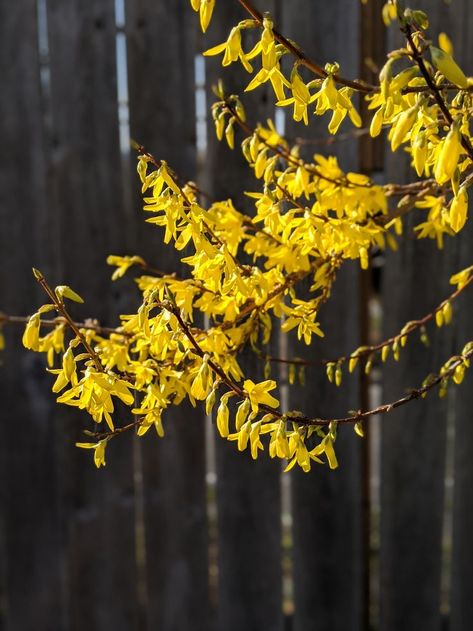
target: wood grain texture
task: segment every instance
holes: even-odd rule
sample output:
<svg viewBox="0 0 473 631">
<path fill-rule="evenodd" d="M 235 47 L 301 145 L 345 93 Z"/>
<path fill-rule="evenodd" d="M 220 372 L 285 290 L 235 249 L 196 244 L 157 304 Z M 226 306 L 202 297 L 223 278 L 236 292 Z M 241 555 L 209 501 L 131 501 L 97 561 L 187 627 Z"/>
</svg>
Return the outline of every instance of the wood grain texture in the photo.
<svg viewBox="0 0 473 631">
<path fill-rule="evenodd" d="M 361 444 L 348 427 L 339 432 L 336 448 L 341 467 L 335 471 L 315 465 L 309 475 L 297 470 L 292 475 L 294 562 L 294 593 L 295 597 L 294 630 L 299 631 L 314 628 L 330 631 L 359 630 L 363 625 L 363 574 Z M 299 0 L 284 6 L 283 29 L 286 35 L 298 41 L 305 52 L 319 63 L 338 61 L 345 76 L 356 77 L 359 72 L 359 4 L 339 1 L 324 4 L 323 11 L 319 5 L 308 0 Z M 291 336 L 289 356 L 304 356 L 311 359 L 341 356 L 360 345 L 359 298 L 359 272 L 357 264 L 346 264 L 336 281 L 332 298 L 321 310 L 320 321 L 326 336 L 323 341 L 316 337 L 311 348 L 304 347 Z M 324 367 L 307 369 L 305 387 L 292 386 L 289 393 L 289 409 L 301 409 L 306 413 L 324 416 L 332 416 L 360 406 L 359 382 L 356 375 L 344 376 L 342 388 L 337 388 L 327 381 Z M 310 156 L 315 150 L 325 155 L 337 152 L 341 166 L 345 170 L 357 169 L 358 147 L 356 142 L 345 142 L 328 148 L 308 146 L 305 153 Z M 328 137 L 328 118 L 318 119 L 312 115 L 309 133 L 288 120 L 287 134 L 290 138 L 299 135 L 319 138 Z"/>
<path fill-rule="evenodd" d="M 398 629 L 436 631 L 441 628 L 440 594 L 446 436 L 447 400 L 440 400 L 435 392 L 424 400 L 418 401 L 396 411 L 383 420 L 381 447 L 381 549 L 380 553 L 381 603 L 381 630 L 388 631 Z M 449 293 L 448 278 L 453 271 L 452 251 L 456 245 L 447 241 L 445 249 L 439 252 L 433 242 L 416 240 L 412 230 L 421 218 L 417 214 L 408 218 L 405 224 L 405 236 L 397 253 L 387 253 L 384 281 L 384 338 L 400 330 L 405 322 L 427 313 Z M 409 387 L 417 387 L 430 372 L 435 372 L 450 355 L 452 344 L 451 330 L 430 328 L 431 345 L 427 349 L 413 336 L 401 353 L 399 363 L 388 361 L 384 374 L 383 397 L 387 401 L 402 395 Z M 422 2 L 419 7 L 429 11 L 431 37 L 435 40 L 440 30 L 453 33 L 457 8 L 441 3 Z M 398 153 L 387 158 L 386 180 L 413 180 L 413 174 Z M 397 37 L 388 41 L 388 47 L 401 40 Z"/>
<path fill-rule="evenodd" d="M 219 570 L 217 627 L 219 631 L 267 631 L 281 631 L 283 623 L 281 597 L 281 549 L 280 472 L 279 463 L 270 460 L 267 453 L 261 455 L 255 463 L 248 454 L 238 452 L 234 443 L 228 443 L 217 437 L 217 479 Z M 238 147 L 238 141 L 244 138 L 236 132 L 236 148 L 233 152 L 223 143 L 216 141 L 213 123 L 209 116 L 208 143 L 208 154 L 204 176 L 206 189 L 215 200 L 233 198 L 237 207 L 251 214 L 253 210 L 249 199 L 242 195 L 242 191 L 261 190 L 261 182 L 256 182 Z M 273 96 L 262 87 L 250 94 L 242 94 L 249 80 L 249 75 L 236 66 L 227 69 L 220 67 L 220 58 L 207 58 L 206 63 L 209 106 L 215 97 L 210 92 L 211 86 L 222 76 L 227 94 L 241 94 L 251 126 L 273 115 Z M 207 48 L 226 39 L 231 27 L 247 15 L 235 3 L 217 3 L 215 19 L 202 47 Z M 250 352 L 243 355 L 240 362 L 243 372 L 255 381 L 263 380 L 261 363 Z M 265 9 L 273 11 L 278 7 L 272 2 L 265 2 Z"/>
<path fill-rule="evenodd" d="M 52 413 L 53 399 L 49 394 L 49 382 L 41 359 L 21 346 L 22 330 L 11 327 L 5 330 L 6 346 L 0 357 L 1 435 L 0 446 L 0 497 L 1 531 L 0 572 L 1 603 L 0 624 L 6 631 L 48 626 L 48 621 L 54 619 L 57 630 L 64 629 L 63 572 L 63 550 L 58 505 L 58 472 L 55 460 L 55 425 Z M 31 314 L 42 299 L 31 273 L 31 266 L 45 266 L 49 256 L 41 248 L 41 241 L 47 238 L 47 226 L 44 220 L 48 205 L 46 195 L 46 170 L 39 64 L 36 4 L 33 0 L 22 0 L 13 4 L 0 2 L 0 72 L 2 87 L 0 103 L 0 133 L 2 140 L 0 156 L 0 309 L 10 313 Z"/>
<path fill-rule="evenodd" d="M 472 421 L 473 399 L 473 375 L 471 369 L 466 374 L 464 383 L 455 392 L 453 405 L 455 421 L 454 497 L 453 516 L 453 544 L 451 570 L 452 581 L 450 609 L 451 631 L 467 631 L 473 627 L 473 600 L 471 593 L 473 582 L 473 536 L 473 462 L 471 456 L 471 446 L 473 442 Z M 468 76 L 473 73 L 473 53 L 471 45 L 471 39 L 473 35 L 473 16 L 469 0 L 464 0 L 455 6 L 455 15 L 456 23 L 453 38 L 455 45 L 455 57 Z M 473 339 L 473 298 L 471 290 L 456 304 L 454 327 L 454 349 L 461 349 L 464 343 Z M 457 238 L 454 256 L 454 270 L 460 270 L 472 264 L 471 246 L 473 242 L 472 205 L 470 200 L 469 223 Z"/>
<path fill-rule="evenodd" d="M 114 324 L 118 313 L 126 311 L 130 304 L 124 284 L 112 285 L 105 257 L 111 253 L 122 253 L 127 246 L 130 229 L 123 200 L 121 164 L 119 146 L 115 46 L 114 0 L 49 0 L 47 5 L 50 63 L 50 114 L 49 179 L 51 239 L 41 245 L 46 249 L 53 248 L 55 256 L 50 282 L 68 284 L 86 299 L 86 306 L 72 310 L 76 318 L 95 316 L 104 324 Z M 64 429 L 59 443 L 57 464 L 61 474 L 66 550 L 69 628 L 99 630 L 136 628 L 137 616 L 133 463 L 132 436 L 126 436 L 110 445 L 106 470 L 95 470 L 88 453 L 74 448 L 73 443 L 81 437 L 80 429 L 91 426 L 85 414 L 57 409 L 56 414 Z M 117 424 L 126 420 L 129 414 L 119 410 L 114 414 Z"/>
<path fill-rule="evenodd" d="M 208 558 L 205 471 L 205 413 L 201 403 L 194 410 L 186 403 L 168 410 L 164 417 L 165 437 L 162 441 L 151 431 L 140 443 L 142 449 L 146 560 L 147 604 L 146 608 L 147 628 L 163 631 L 209 631 Z M 196 170 L 194 69 L 195 37 L 198 22 L 187 0 L 177 0 L 173 3 L 140 0 L 126 4 L 129 79 L 130 135 L 141 143 L 159 159 L 165 159 L 183 181 L 194 179 Z M 139 224 L 134 249 L 154 266 L 181 275 L 189 274 L 189 268 L 179 263 L 183 254 L 164 244 L 162 229 L 144 223 L 138 179 L 134 171 L 136 157 L 132 155 L 133 218 Z"/>
<path fill-rule="evenodd" d="M 452 631 L 467 631 L 473 627 L 473 605 L 471 595 L 471 590 L 473 583 L 473 572 L 472 568 L 473 548 L 472 536 L 473 526 L 473 472 L 471 460 L 473 394 L 473 376 L 470 368 L 466 374 L 464 382 L 454 393 L 455 431 L 454 490 L 453 527 L 453 544 L 451 569 L 452 577 L 452 584 L 450 610 Z M 460 350 L 467 341 L 473 340 L 472 314 L 473 302 L 471 294 L 467 294 L 459 300 L 456 309 L 455 348 Z M 471 244 L 473 236 L 471 223 L 459 239 L 458 248 L 458 270 L 471 265 Z"/>
</svg>

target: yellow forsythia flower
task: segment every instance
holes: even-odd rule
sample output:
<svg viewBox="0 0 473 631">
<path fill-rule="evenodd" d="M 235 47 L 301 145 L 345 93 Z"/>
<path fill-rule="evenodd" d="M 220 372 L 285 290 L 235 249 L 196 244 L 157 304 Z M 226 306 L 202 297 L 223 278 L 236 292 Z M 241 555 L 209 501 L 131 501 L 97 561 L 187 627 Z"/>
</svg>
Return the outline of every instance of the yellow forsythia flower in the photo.
<svg viewBox="0 0 473 631">
<path fill-rule="evenodd" d="M 462 229 L 466 222 L 468 210 L 468 196 L 465 185 L 459 189 L 458 195 L 454 197 L 451 203 L 449 217 L 450 225 L 457 234 Z"/>
<path fill-rule="evenodd" d="M 433 63 L 437 70 L 443 74 L 447 80 L 462 88 L 468 88 L 468 81 L 466 77 L 451 55 L 436 47 L 430 45 L 430 50 Z"/>
<path fill-rule="evenodd" d="M 426 161 L 428 154 L 428 148 L 426 139 L 425 134 L 421 132 L 422 133 L 417 134 L 412 145 L 412 153 L 413 163 L 417 174 L 420 178 L 424 170 Z"/>
<path fill-rule="evenodd" d="M 225 438 L 229 436 L 229 421 L 228 398 L 228 394 L 226 394 L 221 397 L 221 400 L 217 411 L 216 422 L 217 428 L 221 436 Z"/>
<path fill-rule="evenodd" d="M 248 395 L 251 403 L 252 412 L 257 412 L 259 404 L 267 405 L 273 408 L 278 407 L 279 401 L 268 393 L 270 391 L 276 388 L 278 384 L 273 380 L 267 380 L 257 384 L 255 384 L 252 380 L 248 379 L 244 381 L 244 389 Z"/>
<path fill-rule="evenodd" d="M 453 46 L 451 41 L 447 34 L 443 32 L 441 32 L 438 37 L 439 47 L 439 48 L 447 54 L 451 56 L 453 56 Z"/>
<path fill-rule="evenodd" d="M 416 105 L 406 110 L 400 114 L 392 128 L 391 145 L 392 151 L 396 151 L 397 149 L 402 143 L 411 129 L 416 119 L 418 111 L 417 105 Z"/>
<path fill-rule="evenodd" d="M 202 31 L 205 32 L 207 29 L 211 20 L 215 4 L 215 0 L 200 0 L 200 9 L 199 7 L 200 15 L 200 23 Z"/>
<path fill-rule="evenodd" d="M 30 317 L 26 326 L 25 331 L 23 335 L 22 342 L 25 348 L 33 350 L 38 350 L 39 346 L 40 315 L 37 313 Z"/>
<path fill-rule="evenodd" d="M 463 270 L 462 270 L 451 276 L 450 281 L 451 284 L 456 285 L 460 289 L 464 287 L 469 280 L 473 272 L 473 266 L 471 266 Z"/>
<path fill-rule="evenodd" d="M 458 126 L 454 123 L 442 144 L 435 166 L 434 175 L 436 180 L 439 184 L 443 184 L 452 178 L 458 163 L 461 151 L 461 135 Z"/>
<path fill-rule="evenodd" d="M 94 462 L 97 468 L 99 468 L 106 465 L 105 458 L 105 450 L 107 441 L 106 439 L 95 443 L 76 443 L 76 447 L 87 449 L 94 449 Z"/>
</svg>

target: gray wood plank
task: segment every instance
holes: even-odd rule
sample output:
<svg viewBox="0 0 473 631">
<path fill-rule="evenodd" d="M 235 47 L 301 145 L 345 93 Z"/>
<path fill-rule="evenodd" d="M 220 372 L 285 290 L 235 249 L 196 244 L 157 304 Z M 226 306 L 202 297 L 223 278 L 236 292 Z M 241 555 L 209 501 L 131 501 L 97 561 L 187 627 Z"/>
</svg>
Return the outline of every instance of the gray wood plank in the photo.
<svg viewBox="0 0 473 631">
<path fill-rule="evenodd" d="M 383 629 L 398 629 L 401 621 L 406 629 L 440 629 L 440 600 L 441 546 L 445 452 L 446 402 L 440 400 L 433 394 L 429 399 L 415 402 L 383 419 L 381 453 L 381 618 Z M 445 258 L 434 251 L 431 244 L 420 244 L 410 240 L 402 246 L 397 259 L 388 258 L 388 264 L 385 274 L 385 336 L 402 329 L 402 323 L 426 313 L 437 305 L 445 291 L 447 283 L 433 282 L 433 278 L 441 279 Z M 388 401 L 397 398 L 410 387 L 415 387 L 447 357 L 449 347 L 445 340 L 436 338 L 428 350 L 413 338 L 402 352 L 400 360 L 395 366 L 388 365 L 384 373 L 383 399 Z M 415 281 L 412 273 L 416 269 Z"/>
<path fill-rule="evenodd" d="M 313 628 L 331 630 L 362 629 L 363 619 L 362 460 L 362 445 L 350 429 L 344 427 L 339 433 L 336 448 L 341 467 L 335 471 L 316 465 L 308 475 L 296 470 L 292 475 L 294 562 L 293 572 L 295 604 L 294 629 L 300 631 Z M 298 0 L 283 10 L 283 29 L 286 35 L 297 41 L 308 54 L 321 64 L 337 61 L 341 63 L 342 74 L 352 77 L 359 75 L 359 7 L 357 3 L 346 3 L 341 0 L 325 4 L 323 8 L 307 0 Z M 320 321 L 326 336 L 324 340 L 316 339 L 310 348 L 304 347 L 291 338 L 288 354 L 311 358 L 343 355 L 360 345 L 359 300 L 359 270 L 357 265 L 346 264 L 336 281 L 332 298 L 321 310 Z M 360 406 L 359 379 L 357 375 L 344 376 L 341 389 L 327 382 L 324 368 L 307 369 L 305 387 L 291 386 L 289 393 L 289 408 L 320 416 L 332 416 Z M 328 119 L 311 118 L 309 131 L 288 120 L 288 136 L 327 137 Z M 348 170 L 358 168 L 358 143 L 346 142 L 338 148 L 341 167 Z M 308 147 L 307 153 L 335 154 L 334 147 Z"/>
<path fill-rule="evenodd" d="M 473 569 L 471 561 L 473 554 L 473 465 L 469 450 L 472 443 L 473 376 L 470 369 L 466 374 L 464 383 L 456 390 L 454 400 L 455 431 L 454 490 L 453 523 L 453 544 L 451 570 L 452 574 L 451 601 L 450 606 L 452 631 L 467 631 L 473 627 L 473 600 L 471 596 L 471 587 L 473 583 Z M 473 31 L 473 17 L 469 0 L 463 0 L 460 6 L 456 6 L 455 16 L 458 24 L 454 36 L 455 56 L 468 75 L 473 74 L 473 52 L 470 44 Z M 459 348 L 467 341 L 473 339 L 472 315 L 473 309 L 473 297 L 470 291 L 459 300 L 455 310 L 454 330 L 455 334 L 454 349 Z M 455 269 L 463 269 L 471 264 L 471 245 L 473 241 L 472 206 L 470 202 L 470 216 L 469 223 L 458 237 L 454 254 Z"/>
<path fill-rule="evenodd" d="M 47 9 L 51 75 L 50 202 L 51 206 L 50 221 L 54 228 L 55 261 L 50 283 L 68 283 L 86 299 L 86 307 L 74 310 L 76 317 L 95 316 L 104 324 L 113 324 L 117 314 L 128 309 L 129 301 L 123 286 L 110 284 L 110 269 L 105 262 L 107 254 L 123 251 L 130 231 L 123 201 L 119 145 L 115 53 L 115 21 L 113 0 L 48 0 Z M 132 436 L 126 436 L 110 445 L 106 469 L 98 471 L 94 467 L 89 455 L 73 446 L 82 428 L 91 426 L 85 414 L 63 411 L 56 413 L 66 427 L 59 443 L 58 465 L 61 475 L 67 548 L 69 624 L 71 629 L 128 629 L 137 627 L 137 610 Z M 50 247 L 45 241 L 41 247 Z"/>
<path fill-rule="evenodd" d="M 0 453 L 1 575 L 1 601 L 0 626 L 7 630 L 47 627 L 49 620 L 54 619 L 58 630 L 64 628 L 62 541 L 58 505 L 58 478 L 55 457 L 55 424 L 51 413 L 52 399 L 49 395 L 48 380 L 39 357 L 21 347 L 22 330 L 13 326 L 5 329 L 7 347 L 0 355 L 0 395 L 2 403 Z M 0 132 L 2 139 L 0 164 L 0 311 L 19 315 L 32 313 L 42 299 L 31 273 L 31 267 L 45 265 L 49 256 L 40 246 L 46 235 L 44 216 L 47 206 L 45 186 L 46 178 L 42 105 L 40 82 L 36 4 L 33 0 L 22 0 L 13 4 L 0 2 L 0 74 L 2 78 L 2 96 L 0 100 Z"/>
<path fill-rule="evenodd" d="M 466 374 L 464 382 L 456 389 L 454 401 L 455 425 L 454 495 L 453 520 L 453 544 L 451 570 L 452 576 L 451 609 L 451 631 L 467 631 L 473 627 L 473 607 L 471 595 L 471 587 L 473 583 L 473 575 L 471 559 L 473 558 L 473 544 L 471 535 L 473 527 L 473 474 L 470 449 L 472 442 L 473 376 L 470 369 Z M 458 300 L 456 307 L 455 348 L 461 349 L 464 343 L 473 339 L 472 315 L 473 303 L 471 292 Z M 468 225 L 458 244 L 458 270 L 471 264 L 471 244 L 473 237 L 472 225 Z"/>
<path fill-rule="evenodd" d="M 456 391 L 454 397 L 455 429 L 454 492 L 453 523 L 453 544 L 451 569 L 452 577 L 451 606 L 451 631 L 466 631 L 473 626 L 473 607 L 471 595 L 471 586 L 473 582 L 473 576 L 471 560 L 473 556 L 472 530 L 473 526 L 473 472 L 471 462 L 470 446 L 473 439 L 472 432 L 473 377 L 469 369 L 462 384 Z M 455 330 L 455 348 L 461 349 L 464 343 L 473 339 L 472 314 L 473 302 L 471 292 L 458 300 L 455 310 L 456 323 Z M 471 264 L 471 245 L 473 234 L 471 222 L 459 239 L 458 247 L 457 268 L 461 269 Z"/>
<path fill-rule="evenodd" d="M 280 464 L 270 460 L 267 453 L 261 455 L 255 463 L 248 454 L 237 452 L 234 443 L 228 443 L 217 437 L 217 483 L 219 571 L 217 628 L 221 631 L 261 631 L 280 631 L 282 627 L 281 580 Z M 238 148 L 238 131 L 236 135 L 236 149 L 232 153 L 224 143 L 217 142 L 211 118 L 208 133 L 209 150 L 205 170 L 205 187 L 214 199 L 226 199 L 230 197 L 246 212 L 250 212 L 251 206 L 247 198 L 243 198 L 242 191 L 260 190 L 261 182 L 256 183 Z M 253 124 L 258 121 L 263 122 L 274 113 L 273 96 L 261 87 L 253 93 L 243 95 L 243 90 L 249 80 L 246 73 L 235 66 L 225 69 L 220 66 L 220 58 L 206 58 L 209 106 L 214 98 L 209 89 L 219 77 L 223 79 L 227 94 L 241 94 L 249 121 Z M 247 16 L 235 3 L 228 3 L 224 6 L 217 4 L 215 18 L 203 45 L 207 48 L 226 39 L 231 27 Z M 240 360 L 243 371 L 255 381 L 263 379 L 261 363 L 248 353 Z M 276 11 L 276 3 L 266 1 L 264 9 Z"/>
<path fill-rule="evenodd" d="M 408 631 L 421 628 L 427 631 L 441 629 L 440 597 L 446 434 L 447 402 L 433 393 L 427 399 L 412 403 L 383 418 L 381 448 L 381 550 L 380 555 L 381 603 L 381 630 L 386 631 L 402 628 Z M 402 328 L 404 322 L 425 314 L 437 305 L 449 291 L 448 278 L 453 271 L 452 249 L 456 246 L 447 242 L 445 250 L 439 252 L 433 242 L 419 241 L 413 237 L 412 228 L 419 220 L 419 216 L 406 220 L 406 236 L 397 253 L 387 254 L 384 280 L 384 335 L 389 336 Z M 431 330 L 431 345 L 428 349 L 413 337 L 402 352 L 399 363 L 388 362 L 383 378 L 383 400 L 397 398 L 410 387 L 417 387 L 430 372 L 435 372 L 448 357 L 451 349 L 451 329 Z M 439 31 L 455 32 L 455 8 L 439 3 L 422 2 L 419 7 L 429 11 L 432 38 L 436 39 Z M 399 155 L 391 155 L 387 160 L 386 177 L 388 181 L 404 177 L 410 181 L 415 178 Z M 393 44 L 392 35 L 387 46 Z"/>
<path fill-rule="evenodd" d="M 169 409 L 164 418 L 166 436 L 161 440 L 151 433 L 139 441 L 142 449 L 146 556 L 147 606 L 147 628 L 163 631 L 205 631 L 209 630 L 208 559 L 205 472 L 205 413 L 201 404 L 195 410 L 185 404 Z M 195 37 L 197 22 L 187 0 L 165 3 L 152 0 L 140 0 L 126 4 L 126 19 L 128 43 L 129 95 L 131 137 L 144 145 L 159 159 L 165 159 L 183 180 L 196 178 L 194 66 Z M 179 262 L 183 254 L 162 243 L 163 233 L 161 229 L 144 223 L 138 180 L 133 170 L 134 216 L 139 225 L 134 250 L 158 268 L 183 275 L 188 274 L 188 269 Z"/>
</svg>

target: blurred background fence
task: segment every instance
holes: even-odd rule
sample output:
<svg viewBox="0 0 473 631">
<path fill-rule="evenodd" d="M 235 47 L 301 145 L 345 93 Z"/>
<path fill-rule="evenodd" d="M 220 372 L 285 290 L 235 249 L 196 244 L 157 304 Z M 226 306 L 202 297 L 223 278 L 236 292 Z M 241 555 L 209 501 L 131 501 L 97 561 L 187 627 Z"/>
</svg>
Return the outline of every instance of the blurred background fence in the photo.
<svg viewBox="0 0 473 631">
<path fill-rule="evenodd" d="M 339 440 L 340 469 L 320 468 L 281 476 L 280 465 L 263 456 L 255 463 L 221 440 L 214 444 L 214 432 L 202 409 L 176 408 L 167 413 L 166 438 L 125 436 L 113 443 L 105 470 L 96 471 L 88 454 L 73 447 L 84 427 L 83 416 L 56 406 L 42 358 L 20 348 L 21 330 L 6 327 L 7 345 L 1 355 L 0 534 L 0 627 L 6 631 L 52 630 L 223 631 L 352 631 L 375 629 L 386 631 L 470 631 L 473 627 L 473 469 L 472 379 L 440 402 L 435 394 L 367 424 L 367 439 L 360 441 L 346 428 Z M 205 43 L 187 0 L 0 0 L 0 270 L 0 310 L 25 316 L 44 300 L 31 275 L 31 266 L 39 267 L 53 285 L 66 282 L 86 298 L 86 306 L 76 309 L 77 318 L 96 317 L 106 326 L 137 303 L 132 282 L 110 283 L 106 254 L 138 254 L 169 273 L 180 267 L 179 256 L 163 248 L 160 230 L 144 225 L 130 136 L 171 165 L 184 178 L 198 180 L 213 197 L 248 206 L 240 191 L 257 187 L 238 152 L 214 141 L 213 124 L 206 125 L 211 83 L 221 74 L 230 90 L 242 93 L 246 78 L 201 57 L 200 51 L 225 39 L 231 25 L 245 17 L 237 2 L 221 0 Z M 396 254 L 388 254 L 385 272 L 378 254 L 369 273 L 349 265 L 337 282 L 334 298 L 324 309 L 323 321 L 328 341 L 309 352 L 337 356 L 371 340 L 395 334 L 406 320 L 424 316 L 448 294 L 448 276 L 470 263 L 472 228 L 441 252 L 408 236 Z M 259 8 L 270 10 L 280 28 L 318 61 L 340 61 L 345 75 L 372 79 L 371 70 L 398 39 L 380 23 L 381 1 L 261 0 Z M 353 375 L 337 390 L 319 370 L 307 369 L 305 389 L 296 387 L 284 392 L 286 405 L 320 415 L 333 415 L 395 398 L 418 384 L 472 336 L 471 298 L 461 297 L 454 327 L 433 334 L 429 350 L 413 341 L 383 374 Z M 360 139 L 329 144 L 313 142 L 326 136 L 325 126 L 316 120 L 302 151 L 337 154 L 344 169 L 362 169 L 380 181 L 410 176 L 401 157 L 385 157 L 382 144 Z M 471 75 L 473 67 L 473 15 L 468 0 L 424 2 L 415 7 L 429 9 L 433 34 L 448 31 L 455 44 L 457 57 Z M 306 132 L 275 110 L 272 97 L 263 88 L 244 99 L 251 122 L 273 117 L 291 139 Z M 241 359 L 249 375 L 261 372 L 254 357 Z M 309 353 L 288 341 L 290 355 Z"/>
</svg>

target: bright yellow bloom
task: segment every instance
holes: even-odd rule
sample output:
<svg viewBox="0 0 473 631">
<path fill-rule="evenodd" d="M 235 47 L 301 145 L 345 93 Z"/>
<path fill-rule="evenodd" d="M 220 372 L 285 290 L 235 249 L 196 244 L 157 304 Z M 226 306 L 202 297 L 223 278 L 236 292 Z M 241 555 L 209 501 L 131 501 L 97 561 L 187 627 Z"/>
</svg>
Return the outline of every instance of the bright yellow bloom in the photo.
<svg viewBox="0 0 473 631">
<path fill-rule="evenodd" d="M 252 380 L 248 379 L 244 381 L 243 387 L 249 398 L 253 412 L 258 412 L 259 403 L 274 408 L 279 407 L 279 401 L 268 393 L 269 391 L 273 390 L 278 386 L 274 380 L 268 380 L 255 384 Z"/>
<path fill-rule="evenodd" d="M 241 27 L 235 27 L 231 30 L 227 41 L 213 47 L 207 50 L 202 54 L 205 56 L 213 56 L 225 52 L 222 61 L 222 66 L 227 66 L 236 61 L 240 60 L 245 69 L 249 72 L 253 71 L 251 64 L 249 63 L 241 45 Z"/>
<path fill-rule="evenodd" d="M 449 218 L 452 229 L 457 233 L 463 228 L 467 220 L 468 206 L 468 194 L 465 186 L 462 186 L 459 190 L 458 194 L 453 199 L 450 206 Z"/>
<path fill-rule="evenodd" d="M 94 462 L 96 467 L 99 468 L 106 465 L 105 458 L 105 451 L 108 440 L 104 439 L 96 443 L 76 443 L 76 447 L 87 449 L 94 449 Z"/>
<path fill-rule="evenodd" d="M 39 350 L 39 339 L 40 321 L 40 317 L 39 312 L 31 316 L 27 323 L 22 339 L 22 342 L 25 348 L 33 350 Z"/>
<path fill-rule="evenodd" d="M 450 54 L 434 46 L 430 46 L 430 51 L 432 56 L 432 60 L 436 68 L 451 82 L 462 88 L 468 88 L 468 80 L 461 69 Z"/>
<path fill-rule="evenodd" d="M 462 148 L 461 143 L 461 135 L 457 124 L 454 123 L 448 134 L 441 144 L 436 163 L 434 173 L 436 181 L 440 184 L 443 184 L 452 178 L 458 163 Z"/>
</svg>

